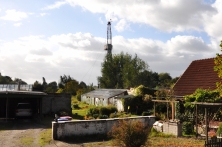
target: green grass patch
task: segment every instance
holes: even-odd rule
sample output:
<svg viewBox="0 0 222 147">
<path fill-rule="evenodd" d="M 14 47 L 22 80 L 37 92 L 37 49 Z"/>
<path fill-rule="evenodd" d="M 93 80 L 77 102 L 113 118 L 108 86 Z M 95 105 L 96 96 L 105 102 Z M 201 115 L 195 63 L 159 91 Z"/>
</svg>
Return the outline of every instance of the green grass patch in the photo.
<svg viewBox="0 0 222 147">
<path fill-rule="evenodd" d="M 82 110 L 72 110 L 72 118 L 74 119 L 78 119 L 83 120 L 86 114 L 86 111 L 88 111 L 84 109 Z"/>
<path fill-rule="evenodd" d="M 52 139 L 52 129 L 47 129 L 43 131 L 39 134 L 39 144 L 40 146 L 44 146 L 48 144 L 50 144 L 50 143 Z"/>
<path fill-rule="evenodd" d="M 149 137 L 164 137 L 162 138 L 166 137 L 164 138 L 170 138 L 175 137 L 175 136 L 171 134 L 167 134 L 160 132 L 159 132 L 153 128 L 151 128 L 151 133 L 150 131 Z"/>
</svg>

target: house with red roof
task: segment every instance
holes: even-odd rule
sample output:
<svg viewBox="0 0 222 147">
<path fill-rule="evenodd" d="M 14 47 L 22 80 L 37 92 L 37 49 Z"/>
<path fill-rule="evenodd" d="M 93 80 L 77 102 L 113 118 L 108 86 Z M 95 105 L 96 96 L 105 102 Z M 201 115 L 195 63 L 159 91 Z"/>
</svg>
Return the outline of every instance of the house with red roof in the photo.
<svg viewBox="0 0 222 147">
<path fill-rule="evenodd" d="M 173 88 L 175 96 L 177 97 L 181 97 L 187 95 L 193 94 L 198 88 L 205 89 L 215 90 L 216 88 L 216 82 L 220 81 L 221 79 L 218 78 L 217 72 L 214 71 L 214 66 L 215 66 L 214 62 L 214 58 L 210 58 L 206 59 L 196 60 L 192 61 L 192 62 L 185 71 L 175 84 Z"/>
</svg>

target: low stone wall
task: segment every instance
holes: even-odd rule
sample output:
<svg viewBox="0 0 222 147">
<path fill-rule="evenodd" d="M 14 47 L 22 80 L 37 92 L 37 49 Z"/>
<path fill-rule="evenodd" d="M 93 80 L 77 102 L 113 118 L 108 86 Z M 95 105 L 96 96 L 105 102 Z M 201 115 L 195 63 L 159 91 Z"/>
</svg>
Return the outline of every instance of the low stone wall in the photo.
<svg viewBox="0 0 222 147">
<path fill-rule="evenodd" d="M 155 117 L 153 116 L 141 116 L 139 117 L 120 118 L 110 119 L 90 120 L 80 120 L 61 122 L 52 122 L 52 138 L 55 140 L 64 140 L 62 139 L 78 136 L 98 135 L 107 135 L 107 134 L 111 129 L 115 123 L 119 121 L 121 119 L 126 119 L 131 121 L 136 120 L 141 122 L 145 125 L 150 126 L 152 126 L 155 121 Z"/>
<path fill-rule="evenodd" d="M 182 136 L 182 124 L 174 122 L 163 122 L 163 133 L 170 134 L 177 136 L 177 137 Z"/>
</svg>

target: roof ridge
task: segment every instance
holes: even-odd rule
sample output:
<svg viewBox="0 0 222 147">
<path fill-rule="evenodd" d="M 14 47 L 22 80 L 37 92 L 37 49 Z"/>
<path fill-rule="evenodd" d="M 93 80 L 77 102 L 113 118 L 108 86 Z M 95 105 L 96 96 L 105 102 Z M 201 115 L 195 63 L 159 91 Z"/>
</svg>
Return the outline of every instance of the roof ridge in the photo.
<svg viewBox="0 0 222 147">
<path fill-rule="evenodd" d="M 194 60 L 191 62 L 196 61 L 201 61 L 205 60 L 214 59 L 216 57 L 210 57 L 212 58 L 207 58 Z"/>
</svg>

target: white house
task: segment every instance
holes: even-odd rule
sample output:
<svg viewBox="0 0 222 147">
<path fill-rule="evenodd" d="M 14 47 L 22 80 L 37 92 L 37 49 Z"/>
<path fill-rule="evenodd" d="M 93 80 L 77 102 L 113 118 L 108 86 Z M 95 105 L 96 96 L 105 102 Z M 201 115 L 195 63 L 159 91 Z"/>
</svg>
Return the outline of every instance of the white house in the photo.
<svg viewBox="0 0 222 147">
<path fill-rule="evenodd" d="M 84 101 L 89 104 L 99 106 L 104 106 L 113 105 L 117 107 L 118 111 L 124 111 L 123 105 L 121 99 L 122 98 L 127 98 L 128 93 L 127 90 L 128 89 L 97 89 L 95 90 L 81 95 L 81 101 Z"/>
</svg>

